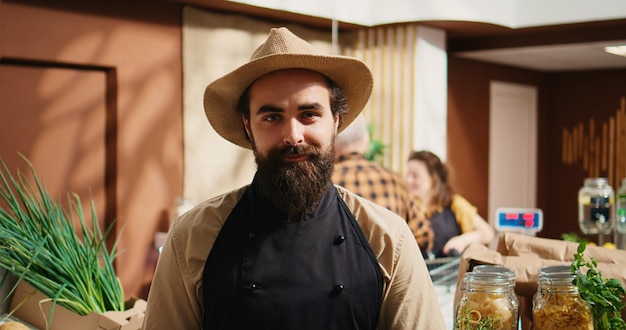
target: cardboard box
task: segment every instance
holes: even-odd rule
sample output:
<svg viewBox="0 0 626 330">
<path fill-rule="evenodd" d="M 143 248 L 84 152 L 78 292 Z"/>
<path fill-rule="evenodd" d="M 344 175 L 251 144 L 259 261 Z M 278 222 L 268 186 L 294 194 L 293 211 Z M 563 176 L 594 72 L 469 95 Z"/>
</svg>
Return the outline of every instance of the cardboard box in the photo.
<svg viewBox="0 0 626 330">
<path fill-rule="evenodd" d="M 54 306 L 50 330 L 136 330 L 141 329 L 147 302 L 141 299 L 130 299 L 126 304 L 126 310 L 122 312 L 111 311 L 100 314 L 93 312 L 84 316 L 79 315 L 58 304 Z M 50 299 L 29 285 L 24 282 L 20 282 L 13 296 L 11 303 L 10 310 L 15 310 L 14 316 L 42 330 L 47 329 L 47 324 L 50 314 L 52 303 Z"/>
<path fill-rule="evenodd" d="M 0 315 L 0 325 L 11 322 L 16 322 L 20 323 L 28 328 L 28 329 L 33 330 L 39 330 L 39 329 L 31 325 L 26 322 L 6 313 Z"/>
<path fill-rule="evenodd" d="M 539 267 L 553 265 L 570 265 L 578 248 L 578 243 L 554 239 L 541 238 L 513 233 L 506 233 L 499 238 L 497 250 L 492 250 L 481 244 L 472 244 L 462 253 L 458 274 L 454 303 L 456 307 L 461 297 L 461 283 L 465 273 L 472 270 L 474 266 L 482 264 L 501 265 L 513 269 L 516 274 L 516 282 L 515 291 L 520 301 L 520 317 L 523 330 L 533 329 L 532 318 L 532 297 L 537 289 L 537 275 Z M 602 273 L 603 278 L 617 278 L 626 288 L 626 251 L 609 249 L 588 245 L 585 251 L 586 258 L 595 258 L 598 263 L 597 267 Z M 623 318 L 626 313 L 626 309 L 622 311 Z"/>
<path fill-rule="evenodd" d="M 9 311 L 9 302 L 10 304 L 9 295 L 11 290 L 15 284 L 16 280 L 15 276 L 11 273 L 7 273 L 7 271 L 3 269 L 0 269 L 0 284 L 2 284 L 0 287 L 0 315 Z M 1 281 L 4 279 L 4 282 Z"/>
</svg>

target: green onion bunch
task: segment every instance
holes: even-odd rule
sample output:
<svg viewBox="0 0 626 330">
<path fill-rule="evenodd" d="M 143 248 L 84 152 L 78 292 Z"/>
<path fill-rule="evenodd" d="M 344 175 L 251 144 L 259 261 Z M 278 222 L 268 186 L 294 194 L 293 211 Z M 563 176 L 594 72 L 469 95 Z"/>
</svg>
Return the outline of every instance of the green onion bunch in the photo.
<svg viewBox="0 0 626 330">
<path fill-rule="evenodd" d="M 91 201 L 91 227 L 87 225 L 78 194 L 68 194 L 69 208 L 65 208 L 51 198 L 39 180 L 32 164 L 23 156 L 29 167 L 35 184 L 31 184 L 26 175 L 18 170 L 16 177 L 10 173 L 4 161 L 0 160 L 0 266 L 16 276 L 18 283 L 24 281 L 60 305 L 80 315 L 85 315 L 91 312 L 102 313 L 108 311 L 124 311 L 124 296 L 122 288 L 113 266 L 117 243 L 108 251 L 105 242 L 114 225 L 109 226 L 103 233 L 99 226 L 93 201 Z M 80 225 L 75 226 L 75 218 Z"/>
</svg>

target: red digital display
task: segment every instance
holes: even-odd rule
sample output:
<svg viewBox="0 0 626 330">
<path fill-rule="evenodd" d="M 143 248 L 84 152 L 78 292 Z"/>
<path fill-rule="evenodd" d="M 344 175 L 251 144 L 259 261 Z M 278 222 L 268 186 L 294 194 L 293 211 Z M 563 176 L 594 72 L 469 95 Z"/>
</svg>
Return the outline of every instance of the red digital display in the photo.
<svg viewBox="0 0 626 330">
<path fill-rule="evenodd" d="M 497 230 L 501 230 L 503 231 L 520 229 L 526 231 L 538 231 L 542 230 L 543 218 L 541 210 L 537 209 L 507 208 L 500 208 L 496 210 L 496 221 L 495 226 Z"/>
</svg>

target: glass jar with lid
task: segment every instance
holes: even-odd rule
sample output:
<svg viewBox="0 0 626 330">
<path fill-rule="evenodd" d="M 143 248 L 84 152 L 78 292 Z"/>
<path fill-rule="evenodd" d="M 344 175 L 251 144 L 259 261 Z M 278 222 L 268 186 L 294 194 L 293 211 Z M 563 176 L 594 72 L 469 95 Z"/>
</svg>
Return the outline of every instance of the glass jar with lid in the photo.
<svg viewBox="0 0 626 330">
<path fill-rule="evenodd" d="M 543 266 L 539 267 L 537 277 L 537 290 L 534 295 L 532 300 L 533 302 L 533 306 L 536 305 L 537 301 L 541 299 L 542 295 L 546 292 L 546 289 L 544 283 L 547 283 L 549 278 L 554 277 L 559 277 L 568 276 L 572 274 L 570 265 L 550 265 L 548 266 Z"/>
<path fill-rule="evenodd" d="M 510 268 L 498 265 L 478 265 L 473 268 L 472 272 L 493 273 L 503 275 L 507 277 L 509 281 L 509 293 L 514 304 L 515 309 L 518 310 L 519 306 L 519 300 L 515 291 L 516 278 L 515 271 Z"/>
<path fill-rule="evenodd" d="M 613 228 L 614 196 L 614 190 L 609 184 L 607 178 L 599 177 L 601 178 L 585 178 L 583 187 L 580 188 L 578 195 L 578 203 L 579 215 L 578 220 L 581 231 L 585 234 L 610 234 Z"/>
<path fill-rule="evenodd" d="M 617 210 L 616 215 L 616 231 L 621 234 L 626 234 L 626 178 L 622 178 L 621 185 L 617 192 L 617 196 L 616 207 Z"/>
<path fill-rule="evenodd" d="M 533 304 L 533 323 L 535 329 L 552 330 L 570 329 L 575 330 L 594 330 L 592 313 L 588 304 L 580 295 L 578 289 L 574 283 L 575 273 L 559 271 L 546 271 L 538 280 L 538 294 L 534 297 Z"/>
<path fill-rule="evenodd" d="M 464 275 L 461 287 L 462 295 L 456 308 L 454 321 L 456 330 L 496 329 L 513 330 L 518 330 L 518 315 L 519 311 L 510 295 L 510 281 L 508 275 L 483 272 L 467 272 Z"/>
</svg>

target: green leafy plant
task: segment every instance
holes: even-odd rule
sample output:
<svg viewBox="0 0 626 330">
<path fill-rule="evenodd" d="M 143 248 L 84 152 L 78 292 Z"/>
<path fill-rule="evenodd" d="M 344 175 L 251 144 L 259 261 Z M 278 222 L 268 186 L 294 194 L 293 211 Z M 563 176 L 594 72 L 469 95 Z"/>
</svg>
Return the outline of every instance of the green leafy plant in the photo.
<svg viewBox="0 0 626 330">
<path fill-rule="evenodd" d="M 586 242 L 584 243 L 589 243 L 589 240 L 586 238 L 582 237 L 576 233 L 570 232 L 572 233 L 562 233 L 561 236 L 562 240 L 572 242 L 579 243 Z"/>
<path fill-rule="evenodd" d="M 579 272 L 574 281 L 579 291 L 581 296 L 591 307 L 591 311 L 594 319 L 595 329 L 602 330 L 621 330 L 626 329 L 626 324 L 621 316 L 621 311 L 624 307 L 623 299 L 625 293 L 625 289 L 617 279 L 605 279 L 597 268 L 597 261 L 593 258 L 587 259 L 584 254 L 587 243 L 582 241 L 578 246 L 574 259 L 570 267 L 572 272 Z M 581 272 L 583 268 L 587 269 L 586 273 Z"/>
<path fill-rule="evenodd" d="M 91 200 L 91 226 L 89 226 L 82 208 L 81 200 L 76 193 L 68 197 L 69 210 L 51 198 L 41 183 L 31 163 L 22 155 L 28 165 L 35 184 L 31 184 L 26 175 L 18 170 L 16 176 L 12 175 L 4 162 L 0 158 L 0 266 L 16 276 L 18 283 L 12 288 L 13 292 L 20 281 L 24 281 L 48 297 L 53 303 L 52 315 L 56 303 L 80 315 L 85 315 L 91 312 L 122 311 L 125 307 L 123 290 L 113 266 L 117 241 L 109 252 L 104 244 L 113 227 L 113 223 L 103 233 L 100 229 L 94 205 Z M 78 224 L 75 228 L 75 219 Z"/>
<path fill-rule="evenodd" d="M 366 159 L 371 161 L 375 161 L 384 155 L 385 144 L 381 141 L 374 138 L 373 130 L 374 130 L 372 125 L 368 125 L 368 133 L 370 138 L 370 142 L 369 147 L 365 154 Z"/>
<path fill-rule="evenodd" d="M 502 321 L 498 318 L 491 315 L 486 315 L 479 320 L 474 319 L 475 315 L 471 314 L 471 309 L 469 305 L 465 305 L 459 312 L 455 321 L 455 329 L 460 330 L 487 330 L 502 329 Z"/>
</svg>

